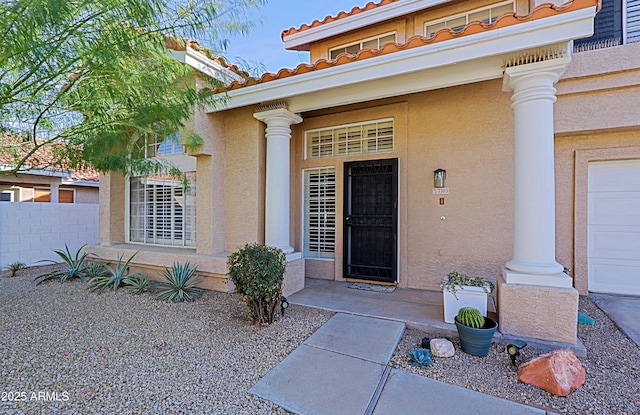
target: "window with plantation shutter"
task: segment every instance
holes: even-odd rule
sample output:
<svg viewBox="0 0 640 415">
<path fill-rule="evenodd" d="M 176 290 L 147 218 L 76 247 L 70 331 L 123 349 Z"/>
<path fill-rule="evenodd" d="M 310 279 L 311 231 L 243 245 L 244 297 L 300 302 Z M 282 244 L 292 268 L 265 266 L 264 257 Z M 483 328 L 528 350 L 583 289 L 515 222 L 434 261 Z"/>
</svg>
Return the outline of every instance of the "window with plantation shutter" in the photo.
<svg viewBox="0 0 640 415">
<path fill-rule="evenodd" d="M 304 253 L 306 258 L 335 258 L 335 197 L 336 191 L 334 166 L 325 168 L 311 169 L 304 170 Z"/>
<path fill-rule="evenodd" d="M 196 242 L 195 215 L 195 172 L 188 172 L 189 186 L 186 190 L 181 181 L 165 176 L 132 177 L 130 180 L 129 241 L 134 242 L 160 245 L 177 246 L 195 246 Z"/>
<path fill-rule="evenodd" d="M 312 159 L 339 156 L 376 153 L 392 152 L 394 148 L 394 124 L 393 119 L 384 119 L 371 122 L 346 125 L 307 131 L 305 135 L 305 159 Z"/>
</svg>

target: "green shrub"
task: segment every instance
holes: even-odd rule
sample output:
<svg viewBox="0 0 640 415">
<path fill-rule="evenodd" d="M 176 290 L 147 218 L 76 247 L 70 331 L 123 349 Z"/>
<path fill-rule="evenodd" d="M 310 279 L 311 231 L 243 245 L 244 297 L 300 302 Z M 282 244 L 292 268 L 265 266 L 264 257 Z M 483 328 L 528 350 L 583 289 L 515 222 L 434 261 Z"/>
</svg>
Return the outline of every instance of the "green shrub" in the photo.
<svg viewBox="0 0 640 415">
<path fill-rule="evenodd" d="M 69 250 L 68 246 L 65 243 L 65 250 L 53 250 L 63 261 L 62 266 L 63 268 L 39 275 L 35 280 L 39 284 L 45 281 L 56 279 L 63 283 L 68 279 L 76 278 L 85 279 L 85 274 L 84 273 L 86 265 L 85 261 L 88 254 L 82 252 L 85 245 L 81 246 L 73 255 Z M 40 262 L 49 262 L 53 264 L 58 264 L 56 261 L 50 260 L 37 261 Z"/>
<path fill-rule="evenodd" d="M 171 269 L 165 268 L 164 272 L 162 276 L 167 282 L 160 282 L 160 287 L 164 289 L 156 295 L 158 299 L 169 302 L 176 302 L 191 301 L 201 297 L 203 290 L 194 286 L 198 283 L 197 266 L 193 266 L 188 262 L 181 264 L 175 261 Z"/>
<path fill-rule="evenodd" d="M 17 261 L 8 265 L 8 269 L 11 273 L 10 277 L 15 277 L 16 273 L 20 270 L 26 268 L 26 264 L 23 263 L 19 261 Z"/>
<path fill-rule="evenodd" d="M 249 308 L 253 322 L 260 324 L 271 324 L 276 314 L 276 310 L 281 298 L 284 275 L 286 268 L 286 254 L 278 248 L 255 244 L 248 244 L 230 255 L 228 261 L 229 274 L 236 287 L 236 291 L 243 295 L 243 299 Z"/>
<path fill-rule="evenodd" d="M 103 265 L 105 272 L 102 274 L 90 278 L 87 283 L 89 288 L 94 290 L 98 290 L 98 294 L 100 294 L 107 289 L 116 290 L 122 283 L 130 285 L 133 281 L 135 279 L 141 276 L 141 274 L 130 272 L 129 264 L 138 252 L 135 252 L 128 260 L 123 263 L 123 255 L 120 256 L 114 268 L 107 264 Z"/>
<path fill-rule="evenodd" d="M 458 314 L 456 318 L 459 323 L 472 328 L 483 328 L 485 319 L 477 308 L 471 307 L 463 307 L 459 309 Z"/>
</svg>

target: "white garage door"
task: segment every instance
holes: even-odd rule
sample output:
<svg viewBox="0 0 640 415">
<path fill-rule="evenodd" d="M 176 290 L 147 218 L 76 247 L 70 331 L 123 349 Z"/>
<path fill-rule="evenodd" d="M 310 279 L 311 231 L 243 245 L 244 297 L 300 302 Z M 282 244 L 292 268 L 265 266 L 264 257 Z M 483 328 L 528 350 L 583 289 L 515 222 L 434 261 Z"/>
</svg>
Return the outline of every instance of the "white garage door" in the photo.
<svg viewBox="0 0 640 415">
<path fill-rule="evenodd" d="M 640 295 L 640 160 L 630 160 L 628 161 L 594 162 L 589 164 L 588 223 L 588 272 L 589 290 L 595 292 Z"/>
</svg>

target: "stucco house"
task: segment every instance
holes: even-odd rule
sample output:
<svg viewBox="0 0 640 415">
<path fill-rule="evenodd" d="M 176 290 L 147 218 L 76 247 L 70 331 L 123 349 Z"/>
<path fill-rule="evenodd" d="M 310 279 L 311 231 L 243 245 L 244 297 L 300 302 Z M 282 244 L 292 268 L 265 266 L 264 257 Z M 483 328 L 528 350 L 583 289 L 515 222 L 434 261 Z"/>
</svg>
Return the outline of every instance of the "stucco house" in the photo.
<svg viewBox="0 0 640 415">
<path fill-rule="evenodd" d="M 382 0 L 282 32 L 285 48 L 310 51 L 311 62 L 256 79 L 244 77 L 188 46 L 176 56 L 207 74 L 224 74 L 229 98 L 224 106 L 195 113 L 190 126 L 206 139 L 199 152 L 172 155 L 194 179 L 187 193 L 169 180 L 112 174 L 102 177 L 100 192 L 100 245 L 90 249 L 105 259 L 138 252 L 136 266 L 154 272 L 176 260 L 195 262 L 206 277 L 206 288 L 229 291 L 226 263 L 228 253 L 251 241 L 280 247 L 289 254 L 285 293 L 303 289 L 305 277 L 335 280 L 364 280 L 435 291 L 443 276 L 453 270 L 496 280 L 500 330 L 506 334 L 576 344 L 578 296 L 590 291 L 640 293 L 639 227 L 640 181 L 640 43 L 635 43 L 639 24 L 632 19 L 617 28 L 626 32 L 616 47 L 601 48 L 587 41 L 574 53 L 574 41 L 594 35 L 594 18 L 600 7 L 598 0 L 576 0 L 556 5 L 535 0 L 496 1 Z"/>
</svg>

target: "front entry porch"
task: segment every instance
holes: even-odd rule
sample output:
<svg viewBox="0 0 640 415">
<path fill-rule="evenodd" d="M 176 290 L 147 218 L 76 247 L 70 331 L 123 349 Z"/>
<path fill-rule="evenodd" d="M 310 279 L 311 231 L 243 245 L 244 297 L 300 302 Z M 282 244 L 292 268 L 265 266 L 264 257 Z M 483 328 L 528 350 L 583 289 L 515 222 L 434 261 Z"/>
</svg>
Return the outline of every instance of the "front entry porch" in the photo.
<svg viewBox="0 0 640 415">
<path fill-rule="evenodd" d="M 451 338 L 457 338 L 457 331 L 455 325 L 444 322 L 442 293 L 438 291 L 423 290 L 403 288 L 397 288 L 391 293 L 348 288 L 351 282 L 306 278 L 304 289 L 288 297 L 289 303 L 310 307 L 351 314 L 403 322 L 408 327 L 427 332 L 431 336 L 435 335 Z M 508 343 L 515 339 L 521 339 L 527 342 L 529 346 L 545 350 L 549 350 L 560 347 L 572 349 L 579 356 L 586 356 L 586 349 L 578 338 L 576 345 L 506 335 L 496 332 L 494 341 L 500 343 Z M 490 299 L 488 309 L 490 317 L 496 319 L 495 308 Z"/>
</svg>

